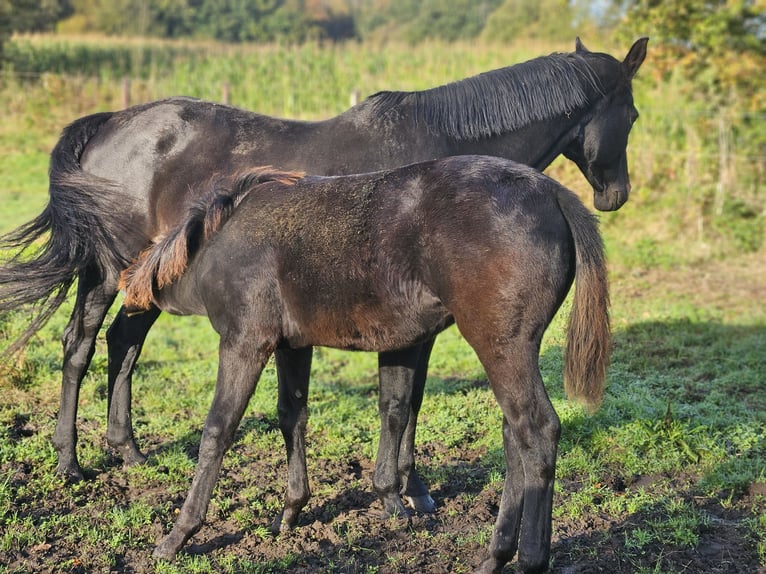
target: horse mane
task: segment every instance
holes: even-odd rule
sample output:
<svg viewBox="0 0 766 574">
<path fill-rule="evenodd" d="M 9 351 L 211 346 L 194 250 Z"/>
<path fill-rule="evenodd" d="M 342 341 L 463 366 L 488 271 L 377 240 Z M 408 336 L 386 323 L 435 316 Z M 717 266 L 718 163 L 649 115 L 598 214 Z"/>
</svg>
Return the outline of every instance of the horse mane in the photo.
<svg viewBox="0 0 766 574">
<path fill-rule="evenodd" d="M 214 177 L 210 190 L 190 207 L 184 219 L 168 233 L 155 239 L 150 247 L 145 249 L 132 264 L 121 273 L 119 288 L 126 291 L 124 306 L 131 312 L 148 309 L 155 301 L 155 292 L 179 279 L 186 269 L 190 258 L 202 244 L 218 232 L 246 196 L 259 186 L 271 182 L 292 185 L 303 177 L 303 173 L 278 171 L 269 166 L 258 168 L 232 176 Z"/>
<path fill-rule="evenodd" d="M 604 94 L 603 83 L 584 55 L 576 53 L 555 53 L 511 66 L 491 71 L 427 90 L 414 92 L 384 91 L 367 98 L 376 113 L 383 113 L 401 105 L 414 105 L 416 121 L 424 123 L 430 131 L 461 140 L 468 140 L 489 137 L 516 130 L 537 121 L 543 121 L 587 106 L 590 102 L 590 94 Z"/>
</svg>

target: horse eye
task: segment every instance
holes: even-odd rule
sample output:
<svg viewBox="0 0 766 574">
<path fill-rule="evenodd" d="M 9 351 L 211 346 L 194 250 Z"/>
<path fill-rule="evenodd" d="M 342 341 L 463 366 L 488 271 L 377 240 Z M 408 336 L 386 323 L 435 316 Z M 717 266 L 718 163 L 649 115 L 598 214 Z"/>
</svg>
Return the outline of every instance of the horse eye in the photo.
<svg viewBox="0 0 766 574">
<path fill-rule="evenodd" d="M 639 117 L 639 114 L 637 110 L 633 109 L 630 113 L 629 117 L 631 124 L 636 122 Z"/>
</svg>

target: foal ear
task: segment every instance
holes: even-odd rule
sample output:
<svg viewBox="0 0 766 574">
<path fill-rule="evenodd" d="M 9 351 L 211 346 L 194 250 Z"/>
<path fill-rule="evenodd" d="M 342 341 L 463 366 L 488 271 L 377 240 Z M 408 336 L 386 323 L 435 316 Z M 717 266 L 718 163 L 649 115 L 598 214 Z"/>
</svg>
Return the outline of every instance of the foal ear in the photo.
<svg viewBox="0 0 766 574">
<path fill-rule="evenodd" d="M 647 44 L 649 39 L 648 37 L 644 37 L 637 40 L 630 49 L 622 64 L 624 70 L 629 80 L 632 79 L 645 59 L 646 55 Z"/>
<path fill-rule="evenodd" d="M 585 46 L 580 39 L 579 35 L 577 38 L 576 36 L 576 47 L 575 52 L 578 53 L 589 53 L 589 51 Z"/>
</svg>

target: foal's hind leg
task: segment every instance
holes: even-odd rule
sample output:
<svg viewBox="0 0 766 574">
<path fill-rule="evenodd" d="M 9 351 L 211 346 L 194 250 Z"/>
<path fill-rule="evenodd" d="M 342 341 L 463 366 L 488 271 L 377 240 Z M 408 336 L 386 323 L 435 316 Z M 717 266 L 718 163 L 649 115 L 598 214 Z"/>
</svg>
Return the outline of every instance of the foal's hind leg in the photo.
<svg viewBox="0 0 766 574">
<path fill-rule="evenodd" d="M 121 454 L 125 465 L 143 463 L 146 459 L 137 446 L 134 437 L 131 417 L 132 383 L 132 374 L 147 334 L 161 312 L 153 305 L 149 310 L 133 316 L 127 314 L 124 307 L 121 308 L 116 318 L 107 331 L 108 360 L 108 413 L 107 442 Z"/>
<path fill-rule="evenodd" d="M 398 457 L 398 471 L 400 482 L 400 491 L 405 501 L 417 512 L 430 513 L 434 512 L 436 507 L 427 487 L 420 478 L 416 468 L 414 454 L 417 419 L 423 398 L 428 363 L 435 339 L 432 339 L 416 347 L 397 352 L 383 353 L 379 356 L 379 366 L 380 388 L 413 388 L 406 428 L 401 438 Z"/>
<path fill-rule="evenodd" d="M 537 363 L 539 344 L 520 337 L 513 343 L 480 357 L 485 367 L 494 393 L 504 415 L 503 433 L 506 462 L 506 480 L 487 558 L 476 572 L 483 574 L 500 572 L 516 551 L 518 540 L 519 570 L 525 574 L 537 574 L 547 571 L 550 551 L 553 487 L 558 440 L 560 433 L 560 423 L 545 390 Z"/>
<path fill-rule="evenodd" d="M 278 379 L 278 407 L 279 425 L 286 445 L 288 464 L 288 485 L 283 513 L 274 522 L 272 529 L 274 533 L 294 528 L 298 515 L 309 499 L 310 493 L 306 464 L 305 437 L 308 416 L 307 405 L 311 364 L 313 350 L 311 346 L 303 349 L 278 349 L 275 354 Z"/>
<path fill-rule="evenodd" d="M 80 386 L 94 353 L 96 336 L 116 295 L 115 283 L 102 280 L 96 268 L 89 268 L 80 273 L 76 299 L 70 319 L 62 338 L 64 353 L 62 369 L 62 383 L 60 408 L 52 441 L 58 457 L 57 473 L 73 481 L 82 480 L 83 474 L 77 459 L 76 448 L 77 439 L 76 420 Z"/>
<path fill-rule="evenodd" d="M 214 398 L 204 426 L 200 444 L 198 464 L 192 484 L 172 531 L 156 548 L 153 554 L 155 558 L 171 560 L 190 537 L 199 530 L 205 518 L 211 495 L 219 473 L 224 454 L 232 445 L 236 431 L 265 364 L 273 347 L 257 346 L 250 337 L 242 336 L 233 341 L 222 340 L 220 346 L 218 376 Z"/>
</svg>

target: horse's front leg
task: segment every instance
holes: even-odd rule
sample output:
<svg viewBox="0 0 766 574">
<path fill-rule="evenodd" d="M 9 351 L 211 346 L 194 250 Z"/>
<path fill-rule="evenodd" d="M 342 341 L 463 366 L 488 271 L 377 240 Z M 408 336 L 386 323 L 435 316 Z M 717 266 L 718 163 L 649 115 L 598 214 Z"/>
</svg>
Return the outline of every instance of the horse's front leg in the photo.
<svg viewBox="0 0 766 574">
<path fill-rule="evenodd" d="M 429 492 L 428 488 L 418 475 L 415 462 L 415 439 L 418 415 L 422 404 L 427 374 L 428 364 L 435 339 L 431 339 L 415 348 L 419 351 L 415 370 L 413 374 L 413 386 L 408 423 L 401 440 L 398 461 L 398 470 L 401 483 L 401 492 L 404 499 L 415 511 L 425 513 L 433 513 L 436 509 L 436 505 Z"/>
<path fill-rule="evenodd" d="M 136 315 L 129 316 L 123 306 L 114 321 L 107 331 L 108 361 L 108 415 L 107 438 L 108 444 L 122 455 L 124 463 L 128 466 L 145 462 L 146 458 L 140 451 L 135 441 L 131 419 L 132 383 L 132 373 L 149 330 L 161 312 L 155 307 Z"/>
<path fill-rule="evenodd" d="M 69 322 L 62 337 L 63 351 L 61 401 L 55 429 L 52 440 L 58 458 L 57 473 L 72 481 L 83 480 L 83 474 L 77 458 L 76 449 L 77 438 L 76 421 L 80 386 L 94 353 L 96 337 L 106 315 L 116 295 L 116 283 L 101 279 L 99 272 L 94 268 L 88 268 L 80 274 L 78 280 L 77 295 Z"/>
<path fill-rule="evenodd" d="M 305 436 L 308 416 L 307 405 L 311 364 L 313 351 L 312 346 L 300 349 L 278 349 L 275 354 L 278 379 L 278 410 L 279 424 L 286 446 L 288 466 L 288 483 L 283 513 L 277 517 L 272 526 L 272 532 L 277 532 L 294 528 L 298 515 L 309 499 L 310 495 L 306 463 Z"/>
<path fill-rule="evenodd" d="M 482 574 L 499 573 L 504 565 L 512 558 L 518 546 L 518 571 L 527 574 L 539 574 L 548 570 L 550 550 L 553 489 L 558 442 L 560 434 L 560 423 L 545 390 L 537 363 L 537 347 L 529 342 L 520 343 L 521 352 L 508 351 L 503 359 L 483 360 L 494 394 L 503 411 L 503 434 L 506 463 L 506 480 L 487 558 L 477 571 Z"/>
<path fill-rule="evenodd" d="M 407 349 L 379 354 L 379 378 L 380 382 L 379 403 L 379 411 L 381 422 L 381 429 L 373 482 L 374 489 L 383 503 L 385 514 L 391 516 L 407 514 L 400 495 L 399 461 L 401 456 L 400 452 L 405 430 L 409 425 L 412 407 L 414 381 L 420 355 L 420 346 Z M 414 467 L 414 463 L 406 469 L 408 478 Z"/>
<path fill-rule="evenodd" d="M 199 449 L 199 459 L 192 484 L 173 529 L 156 548 L 153 554 L 155 558 L 172 560 L 183 545 L 202 526 L 225 452 L 231 447 L 236 431 L 265 364 L 273 348 L 264 346 L 255 347 L 252 338 L 243 336 L 231 341 L 222 340 L 220 346 L 218 376 L 213 401 L 204 426 Z"/>
</svg>

